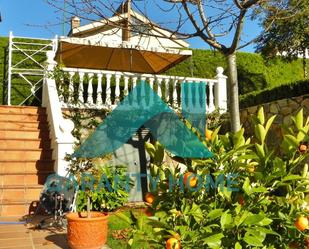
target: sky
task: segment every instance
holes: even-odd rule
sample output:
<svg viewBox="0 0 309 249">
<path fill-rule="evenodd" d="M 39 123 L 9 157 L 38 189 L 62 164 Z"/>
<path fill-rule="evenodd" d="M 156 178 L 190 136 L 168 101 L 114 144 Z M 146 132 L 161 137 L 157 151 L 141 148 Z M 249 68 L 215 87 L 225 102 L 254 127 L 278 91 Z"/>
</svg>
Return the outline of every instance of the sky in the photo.
<svg viewBox="0 0 309 249">
<path fill-rule="evenodd" d="M 0 9 L 2 20 L 0 24 L 0 36 L 8 36 L 11 30 L 15 36 L 45 38 L 52 38 L 56 35 L 63 35 L 63 30 L 65 30 L 65 34 L 67 34 L 69 30 L 69 26 L 67 23 L 64 27 L 61 23 L 63 23 L 63 13 L 54 9 L 51 5 L 46 4 L 44 0 L 0 0 Z M 249 40 L 258 35 L 261 30 L 257 23 L 247 20 L 244 27 L 244 31 L 242 36 L 244 40 Z M 209 46 L 199 38 L 195 38 L 188 41 L 193 49 L 194 48 L 209 49 Z M 164 20 L 162 13 L 153 12 L 151 16 L 157 20 Z M 243 51 L 254 52 L 255 48 L 254 44 L 253 44 L 241 50 Z M 231 38 L 227 37 L 222 40 L 224 43 L 228 44 Z"/>
</svg>

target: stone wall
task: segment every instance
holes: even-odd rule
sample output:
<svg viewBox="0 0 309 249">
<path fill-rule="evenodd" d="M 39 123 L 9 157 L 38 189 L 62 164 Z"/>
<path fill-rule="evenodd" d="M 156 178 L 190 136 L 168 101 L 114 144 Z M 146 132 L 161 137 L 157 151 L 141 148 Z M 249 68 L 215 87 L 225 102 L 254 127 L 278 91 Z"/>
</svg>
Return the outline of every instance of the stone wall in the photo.
<svg viewBox="0 0 309 249">
<path fill-rule="evenodd" d="M 277 115 L 272 127 L 270 131 L 269 138 L 270 142 L 275 143 L 281 138 L 281 131 L 280 124 L 290 125 L 292 121 L 291 116 L 295 115 L 303 107 L 304 117 L 309 117 L 309 94 L 302 96 L 279 100 L 271 102 L 256 106 L 253 106 L 240 110 L 240 115 L 241 123 L 245 129 L 247 135 L 252 135 L 254 133 L 251 120 L 251 116 L 256 114 L 259 107 L 263 106 L 267 118 L 273 115 Z"/>
</svg>

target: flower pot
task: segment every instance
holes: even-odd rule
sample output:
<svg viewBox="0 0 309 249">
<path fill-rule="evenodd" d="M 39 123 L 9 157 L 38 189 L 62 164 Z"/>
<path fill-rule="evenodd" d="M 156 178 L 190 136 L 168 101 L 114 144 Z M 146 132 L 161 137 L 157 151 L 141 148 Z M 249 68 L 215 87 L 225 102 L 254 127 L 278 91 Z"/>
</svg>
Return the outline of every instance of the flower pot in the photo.
<svg viewBox="0 0 309 249">
<path fill-rule="evenodd" d="M 68 244 L 71 249 L 100 249 L 105 244 L 107 240 L 108 228 L 108 214 L 99 212 L 91 212 L 91 218 L 86 218 L 88 213 L 82 212 L 80 217 L 78 213 L 70 213 L 66 215 L 68 223 L 67 228 L 67 234 Z"/>
</svg>

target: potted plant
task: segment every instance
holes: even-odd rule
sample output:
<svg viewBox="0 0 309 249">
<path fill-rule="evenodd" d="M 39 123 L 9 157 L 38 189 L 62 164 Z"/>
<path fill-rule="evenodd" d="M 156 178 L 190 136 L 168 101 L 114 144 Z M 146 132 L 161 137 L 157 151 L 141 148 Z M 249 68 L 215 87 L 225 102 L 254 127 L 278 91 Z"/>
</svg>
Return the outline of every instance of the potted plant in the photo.
<svg viewBox="0 0 309 249">
<path fill-rule="evenodd" d="M 76 198 L 76 206 L 77 212 L 72 212 L 67 215 L 67 237 L 69 247 L 73 249 L 92 249 L 101 248 L 107 242 L 108 228 L 108 212 L 112 211 L 124 205 L 124 204 L 128 199 L 128 189 L 132 184 L 130 181 L 126 187 L 122 182 L 127 179 L 126 174 L 126 168 L 122 166 L 101 165 L 97 161 L 81 159 L 71 159 L 71 167 L 70 169 L 79 185 L 79 189 Z"/>
</svg>

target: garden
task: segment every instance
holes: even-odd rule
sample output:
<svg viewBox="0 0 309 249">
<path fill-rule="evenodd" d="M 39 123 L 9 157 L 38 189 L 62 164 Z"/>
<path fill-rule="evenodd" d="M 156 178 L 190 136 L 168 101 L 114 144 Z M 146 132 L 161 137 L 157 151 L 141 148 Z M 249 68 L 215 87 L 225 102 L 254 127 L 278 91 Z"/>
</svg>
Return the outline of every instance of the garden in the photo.
<svg viewBox="0 0 309 249">
<path fill-rule="evenodd" d="M 254 135 L 247 137 L 243 128 L 235 133 L 222 133 L 219 127 L 211 130 L 207 129 L 204 136 L 200 134 L 187 122 L 187 125 L 213 153 L 213 157 L 205 159 L 193 159 L 176 157 L 166 150 L 157 142 L 144 144 L 151 159 L 148 193 L 144 197 L 145 205 L 129 207 L 125 204 L 128 199 L 127 187 L 134 183 L 126 176 L 126 168 L 122 166 L 106 166 L 106 158 L 100 159 L 71 161 L 71 170 L 83 187 L 78 194 L 77 203 L 78 211 L 91 211 L 109 212 L 109 228 L 107 244 L 113 248 L 165 248 L 169 249 L 210 248 L 268 248 L 309 248 L 309 176 L 308 167 L 309 117 L 304 117 L 302 109 L 293 117 L 291 126 L 282 126 L 282 140 L 277 142 L 275 147 L 269 135 L 275 116 L 267 117 L 262 107 L 252 119 Z"/>
</svg>

